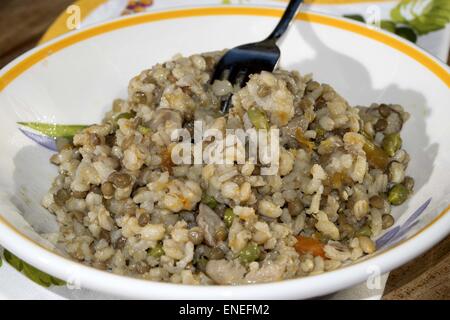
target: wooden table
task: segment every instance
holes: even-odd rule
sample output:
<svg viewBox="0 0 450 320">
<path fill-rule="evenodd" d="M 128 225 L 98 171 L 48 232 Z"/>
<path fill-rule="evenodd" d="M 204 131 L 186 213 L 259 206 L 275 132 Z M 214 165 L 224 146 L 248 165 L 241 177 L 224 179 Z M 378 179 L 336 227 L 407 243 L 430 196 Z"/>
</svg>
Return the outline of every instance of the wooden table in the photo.
<svg viewBox="0 0 450 320">
<path fill-rule="evenodd" d="M 74 0 L 0 0 L 0 68 L 22 53 L 35 46 L 39 39 L 54 20 Z M 385 290 L 384 299 L 445 299 L 450 300 L 450 236 L 449 236 L 425 254 L 403 266 L 391 272 Z"/>
</svg>

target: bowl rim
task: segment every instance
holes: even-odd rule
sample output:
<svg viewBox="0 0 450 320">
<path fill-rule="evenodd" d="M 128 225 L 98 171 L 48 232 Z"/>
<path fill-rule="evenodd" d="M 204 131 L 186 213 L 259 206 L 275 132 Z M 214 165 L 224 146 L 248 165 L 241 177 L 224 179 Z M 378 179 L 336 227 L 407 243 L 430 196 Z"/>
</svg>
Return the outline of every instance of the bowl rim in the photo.
<svg viewBox="0 0 450 320">
<path fill-rule="evenodd" d="M 325 294 L 351 286 L 365 280 L 370 274 L 371 267 L 377 266 L 380 274 L 391 270 L 422 253 L 450 233 L 450 204 L 420 230 L 410 237 L 377 254 L 344 267 L 318 275 L 259 284 L 234 286 L 194 286 L 144 280 L 115 274 L 84 265 L 57 254 L 22 233 L 0 214 L 0 243 L 23 260 L 51 274 L 76 285 L 95 290 L 124 297 L 136 298 L 185 299 L 189 298 L 212 299 L 218 298 L 227 299 L 263 299 L 273 295 L 272 291 L 277 289 L 276 298 L 312 297 Z M 247 6 L 200 6 L 161 10 L 123 17 L 90 26 L 58 37 L 33 49 L 11 62 L 0 71 L 0 92 L 23 73 L 47 56 L 90 38 L 119 29 L 141 24 L 149 24 L 156 21 L 202 16 L 229 15 L 280 17 L 284 9 L 261 5 Z M 295 19 L 335 27 L 348 32 L 362 35 L 389 46 L 412 58 L 424 66 L 442 81 L 450 88 L 450 68 L 428 53 L 405 40 L 382 30 L 376 30 L 356 21 L 308 11 L 299 14 Z"/>
</svg>

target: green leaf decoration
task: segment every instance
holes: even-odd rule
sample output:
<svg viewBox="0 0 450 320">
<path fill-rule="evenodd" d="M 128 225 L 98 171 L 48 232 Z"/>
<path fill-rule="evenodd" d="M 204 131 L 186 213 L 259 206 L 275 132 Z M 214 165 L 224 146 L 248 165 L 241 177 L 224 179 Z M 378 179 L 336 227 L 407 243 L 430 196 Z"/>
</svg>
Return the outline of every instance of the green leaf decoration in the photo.
<svg viewBox="0 0 450 320">
<path fill-rule="evenodd" d="M 231 0 L 222 0 L 222 4 L 227 5 L 231 4 Z"/>
<path fill-rule="evenodd" d="M 401 13 L 401 9 L 407 4 L 405 3 L 410 1 L 401 1 L 397 6 L 392 9 L 390 14 L 392 20 L 398 23 L 406 23 L 407 21 L 403 16 Z"/>
<path fill-rule="evenodd" d="M 407 27 L 397 27 L 395 30 L 395 34 L 408 40 L 414 43 L 417 41 L 417 36 L 416 34 L 411 28 Z"/>
<path fill-rule="evenodd" d="M 1 257 L 0 255 L 0 268 L 2 266 L 3 262 L 2 258 Z"/>
<path fill-rule="evenodd" d="M 66 282 L 55 277 L 51 277 L 51 281 L 53 285 L 59 286 L 63 286 L 66 285 Z"/>
<path fill-rule="evenodd" d="M 444 28 L 446 24 L 450 22 L 450 0 L 432 0 L 427 3 L 426 0 L 404 0 L 391 10 L 391 17 L 394 22 L 404 24 L 412 28 L 416 34 L 421 35 Z"/>
<path fill-rule="evenodd" d="M 66 284 L 65 282 L 46 273 L 34 267 L 20 259 L 7 250 L 5 249 L 3 253 L 5 260 L 13 267 L 20 272 L 21 272 L 31 280 L 40 285 L 44 287 L 48 287 L 52 285 L 61 286 Z"/>
<path fill-rule="evenodd" d="M 363 16 L 358 14 L 349 14 L 347 15 L 343 15 L 343 17 L 354 20 L 364 23 L 365 23 L 365 20 Z"/>
<path fill-rule="evenodd" d="M 18 122 L 18 124 L 22 125 L 37 131 L 47 136 L 55 138 L 62 137 L 66 137 L 70 138 L 88 126 L 89 125 L 63 125 L 53 124 L 34 122 Z"/>
<path fill-rule="evenodd" d="M 380 28 L 384 30 L 388 31 L 392 33 L 395 33 L 396 25 L 393 21 L 385 20 L 381 20 L 380 23 Z"/>
<path fill-rule="evenodd" d="M 22 260 L 21 260 L 7 250 L 5 248 L 3 254 L 6 261 L 19 272 L 22 271 L 23 267 L 23 263 Z"/>
<path fill-rule="evenodd" d="M 52 283 L 51 278 L 52 277 L 47 274 L 43 272 L 28 264 L 24 264 L 23 273 L 30 279 L 36 283 L 44 287 L 49 287 Z"/>
</svg>

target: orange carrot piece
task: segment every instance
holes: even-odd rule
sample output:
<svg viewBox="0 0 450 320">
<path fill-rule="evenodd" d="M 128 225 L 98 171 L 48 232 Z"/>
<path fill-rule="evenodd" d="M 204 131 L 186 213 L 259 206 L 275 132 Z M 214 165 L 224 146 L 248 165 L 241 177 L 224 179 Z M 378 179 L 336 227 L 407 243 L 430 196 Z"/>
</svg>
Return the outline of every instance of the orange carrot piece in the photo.
<svg viewBox="0 0 450 320">
<path fill-rule="evenodd" d="M 298 236 L 297 238 L 297 242 L 294 247 L 298 253 L 310 253 L 314 256 L 318 256 L 325 257 L 324 246 L 320 241 L 310 237 Z"/>
</svg>

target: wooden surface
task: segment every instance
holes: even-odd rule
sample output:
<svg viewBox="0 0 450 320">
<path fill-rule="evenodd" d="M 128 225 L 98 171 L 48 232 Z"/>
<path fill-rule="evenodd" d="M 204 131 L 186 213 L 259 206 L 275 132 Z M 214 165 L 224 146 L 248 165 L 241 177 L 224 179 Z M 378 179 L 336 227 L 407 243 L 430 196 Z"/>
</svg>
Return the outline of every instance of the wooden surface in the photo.
<svg viewBox="0 0 450 320">
<path fill-rule="evenodd" d="M 0 0 L 0 68 L 17 56 L 35 46 L 45 31 L 57 17 L 74 0 Z M 443 299 L 450 300 L 450 236 L 422 256 L 391 272 L 385 290 L 384 299 Z"/>
</svg>

